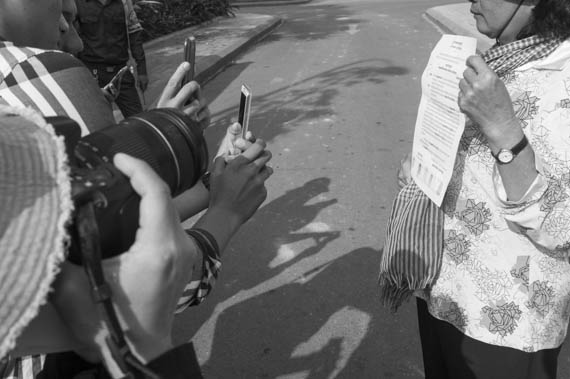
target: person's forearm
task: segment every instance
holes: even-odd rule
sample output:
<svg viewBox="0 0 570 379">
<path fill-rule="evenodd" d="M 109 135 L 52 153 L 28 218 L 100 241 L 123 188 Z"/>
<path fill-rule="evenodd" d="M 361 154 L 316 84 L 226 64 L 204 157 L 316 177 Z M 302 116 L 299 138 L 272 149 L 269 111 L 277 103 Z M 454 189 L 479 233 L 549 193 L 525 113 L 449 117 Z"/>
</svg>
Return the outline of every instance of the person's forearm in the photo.
<svg viewBox="0 0 570 379">
<path fill-rule="evenodd" d="M 206 230 L 212 234 L 218 244 L 221 253 L 225 248 L 233 236 L 239 229 L 242 224 L 238 216 L 223 209 L 215 208 L 209 208 L 206 212 L 193 226 L 194 227 Z"/>
<path fill-rule="evenodd" d="M 530 146 L 528 146 L 520 153 L 519 153 L 511 163 L 504 165 L 498 165 L 498 171 L 501 176 L 506 193 L 509 201 L 518 201 L 523 197 L 535 179 L 538 174 L 536 169 L 534 152 Z"/>
<path fill-rule="evenodd" d="M 137 71 L 138 75 L 147 75 L 146 60 L 142 42 L 142 31 L 138 31 L 129 34 L 130 44 L 131 53 L 137 65 Z"/>
<path fill-rule="evenodd" d="M 536 165 L 534 151 L 529 143 L 509 164 L 497 164 L 498 170 L 501 176 L 507 197 L 509 201 L 518 201 L 524 196 L 528 189 L 534 181 L 538 173 L 536 169 Z M 512 135 L 502 136 L 500 141 L 495 142 L 493 139 L 489 139 L 489 143 L 492 153 L 496 155 L 501 148 L 513 146 L 524 137 L 522 130 L 513 130 Z"/>
<path fill-rule="evenodd" d="M 200 180 L 196 185 L 174 198 L 174 204 L 180 216 L 181 221 L 184 221 L 207 208 L 209 200 L 209 192 Z"/>
<path fill-rule="evenodd" d="M 51 303 L 48 302 L 41 307 L 37 316 L 26 327 L 18 339 L 16 346 L 11 353 L 14 357 L 29 355 L 53 353 L 57 352 L 83 349 L 84 347 L 76 339 Z"/>
</svg>

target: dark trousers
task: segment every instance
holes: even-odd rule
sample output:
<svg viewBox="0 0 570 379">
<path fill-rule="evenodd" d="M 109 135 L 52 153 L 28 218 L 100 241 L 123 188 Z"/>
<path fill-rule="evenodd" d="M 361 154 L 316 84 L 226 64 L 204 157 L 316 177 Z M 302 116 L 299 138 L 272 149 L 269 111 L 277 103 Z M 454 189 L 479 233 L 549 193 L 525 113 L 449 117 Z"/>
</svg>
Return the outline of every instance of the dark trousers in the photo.
<svg viewBox="0 0 570 379">
<path fill-rule="evenodd" d="M 126 118 L 139 113 L 143 111 L 143 109 L 136 86 L 136 81 L 132 73 L 129 71 L 124 74 L 120 83 L 118 97 L 114 100 L 123 115 Z M 104 66 L 97 66 L 86 64 L 97 79 L 100 87 L 101 88 L 108 84 L 122 67 L 123 66 L 114 66 L 114 70 L 111 70 Z"/>
<path fill-rule="evenodd" d="M 425 300 L 417 299 L 418 318 L 425 373 L 425 379 L 555 379 L 557 372 L 557 360 L 561 347 L 529 353 L 515 349 L 487 344 L 466 336 L 449 323 L 437 319 L 429 314 Z"/>
</svg>

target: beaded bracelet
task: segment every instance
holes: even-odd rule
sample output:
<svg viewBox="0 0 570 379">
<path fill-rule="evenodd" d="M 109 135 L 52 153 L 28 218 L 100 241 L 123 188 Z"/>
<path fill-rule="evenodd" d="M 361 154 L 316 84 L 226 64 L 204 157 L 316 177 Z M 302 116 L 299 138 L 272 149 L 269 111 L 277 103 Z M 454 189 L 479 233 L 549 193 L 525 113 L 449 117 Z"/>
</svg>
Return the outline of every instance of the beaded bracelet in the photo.
<svg viewBox="0 0 570 379">
<path fill-rule="evenodd" d="M 193 228 L 186 230 L 186 233 L 196 239 L 199 245 L 204 245 L 204 252 L 209 256 L 219 259 L 220 255 L 220 251 L 219 246 L 215 238 L 211 233 L 206 230 L 199 228 Z"/>
<path fill-rule="evenodd" d="M 214 283 L 218 276 L 222 264 L 220 258 L 219 245 L 211 233 L 203 229 L 196 228 L 186 229 L 185 231 L 196 243 L 203 254 L 202 276 L 194 294 L 188 297 L 188 301 L 185 301 L 184 304 L 179 304 L 179 308 L 177 312 L 181 311 L 187 306 L 196 305 L 202 302 L 213 288 Z"/>
</svg>

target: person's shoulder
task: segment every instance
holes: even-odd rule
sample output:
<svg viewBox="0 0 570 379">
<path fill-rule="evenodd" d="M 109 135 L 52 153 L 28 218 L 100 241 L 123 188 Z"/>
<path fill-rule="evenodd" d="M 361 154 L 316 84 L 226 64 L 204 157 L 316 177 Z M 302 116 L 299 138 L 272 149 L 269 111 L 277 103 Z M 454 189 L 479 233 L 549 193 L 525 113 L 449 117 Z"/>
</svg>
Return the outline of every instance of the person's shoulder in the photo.
<svg viewBox="0 0 570 379">
<path fill-rule="evenodd" d="M 62 71 L 67 69 L 80 67 L 84 67 L 84 64 L 78 59 L 72 55 L 61 51 L 51 50 L 44 50 L 37 53 L 34 57 L 43 63 L 47 70 L 51 72 Z"/>
<path fill-rule="evenodd" d="M 0 55 L 8 65 L 5 66 L 12 68 L 16 66 L 28 63 L 35 67 L 39 65 L 45 70 L 52 72 L 63 70 L 70 68 L 83 66 L 81 62 L 70 54 L 54 50 L 46 50 L 24 46 L 17 46 L 10 42 L 0 41 Z"/>
</svg>

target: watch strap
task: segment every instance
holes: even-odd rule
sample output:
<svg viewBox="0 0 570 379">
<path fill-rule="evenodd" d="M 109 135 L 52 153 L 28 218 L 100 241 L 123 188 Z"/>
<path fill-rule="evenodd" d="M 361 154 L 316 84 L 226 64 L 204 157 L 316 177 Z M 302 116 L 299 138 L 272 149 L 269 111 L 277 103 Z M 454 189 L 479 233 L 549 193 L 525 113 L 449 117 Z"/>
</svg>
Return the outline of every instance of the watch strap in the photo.
<svg viewBox="0 0 570 379">
<path fill-rule="evenodd" d="M 526 135 L 523 134 L 523 136 L 521 140 L 514 146 L 510 149 L 509 149 L 513 156 L 513 158 L 517 156 L 528 144 L 529 142 L 526 136 Z M 491 154 L 495 159 L 498 163 L 504 163 L 499 160 L 499 155 L 504 149 L 500 149 L 498 153 L 496 154 L 491 153 Z"/>
</svg>

